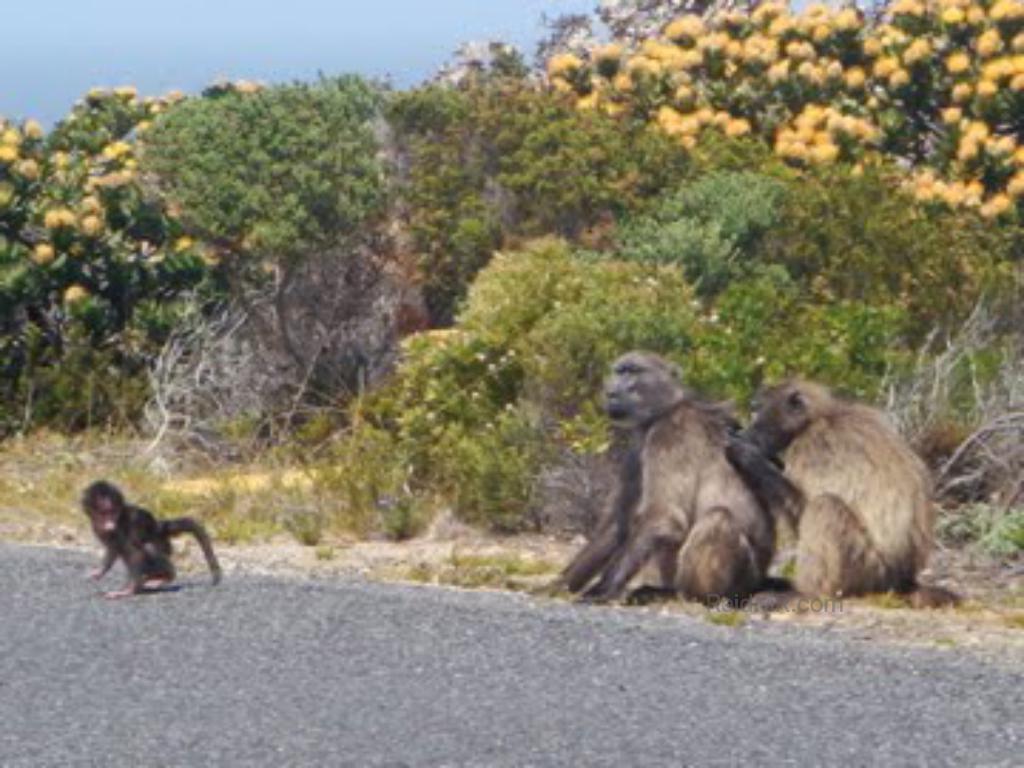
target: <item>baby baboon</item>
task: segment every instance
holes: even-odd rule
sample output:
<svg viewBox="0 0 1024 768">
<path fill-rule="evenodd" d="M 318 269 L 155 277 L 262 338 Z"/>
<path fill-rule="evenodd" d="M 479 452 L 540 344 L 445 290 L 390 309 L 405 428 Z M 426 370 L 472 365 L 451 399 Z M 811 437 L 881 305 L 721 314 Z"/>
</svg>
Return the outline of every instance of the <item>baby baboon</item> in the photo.
<svg viewBox="0 0 1024 768">
<path fill-rule="evenodd" d="M 601 578 L 586 594 L 590 599 L 617 599 L 640 568 L 653 557 L 658 565 L 663 585 L 691 599 L 743 598 L 761 587 L 774 549 L 774 518 L 763 509 L 723 453 L 730 431 L 736 430 L 736 423 L 726 408 L 700 400 L 683 388 L 677 368 L 656 355 L 633 351 L 616 360 L 605 386 L 605 410 L 615 424 L 631 431 L 631 449 L 624 464 L 613 506 L 593 538 L 562 573 L 561 581 L 570 591 L 579 592 L 599 573 Z M 770 498 L 777 491 L 769 477 L 762 482 L 771 486 Z"/>
<path fill-rule="evenodd" d="M 806 381 L 793 381 L 762 391 L 753 422 L 738 441 L 731 444 L 726 454 L 757 494 L 765 471 L 763 456 L 784 455 L 786 473 L 807 499 L 798 522 L 798 553 L 795 585 L 799 592 L 811 595 L 852 595 L 892 590 L 910 595 L 917 605 L 935 605 L 956 600 L 954 595 L 938 588 L 918 587 L 917 574 L 924 567 L 932 545 L 934 514 L 928 469 L 874 408 L 837 399 L 826 387 Z"/>
<path fill-rule="evenodd" d="M 102 578 L 119 558 L 123 560 L 130 580 L 122 590 L 105 593 L 107 598 L 119 598 L 165 586 L 174 580 L 176 574 L 171 558 L 172 550 L 170 538 L 183 533 L 191 533 L 197 540 L 207 561 L 215 585 L 220 581 L 221 570 L 213 551 L 209 537 L 202 525 L 189 517 L 166 520 L 158 520 L 147 510 L 126 502 L 120 490 L 112 484 L 104 481 L 96 481 L 85 490 L 82 499 L 83 509 L 89 517 L 93 531 L 105 549 L 102 565 L 91 577 L 96 580 Z"/>
</svg>

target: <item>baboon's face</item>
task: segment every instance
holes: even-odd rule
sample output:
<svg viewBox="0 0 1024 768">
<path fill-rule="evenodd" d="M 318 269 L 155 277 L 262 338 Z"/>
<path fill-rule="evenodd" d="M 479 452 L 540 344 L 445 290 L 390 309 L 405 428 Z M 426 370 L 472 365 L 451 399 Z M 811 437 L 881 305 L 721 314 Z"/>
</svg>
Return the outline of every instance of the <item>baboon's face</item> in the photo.
<svg viewBox="0 0 1024 768">
<path fill-rule="evenodd" d="M 82 502 L 84 511 L 89 515 L 94 529 L 98 533 L 115 531 L 117 525 L 124 508 L 124 501 L 119 492 L 102 483 L 96 483 L 85 492 Z"/>
<path fill-rule="evenodd" d="M 754 400 L 754 419 L 745 433 L 765 455 L 772 456 L 782 453 L 797 436 L 810 424 L 811 418 L 807 395 L 797 383 L 788 383 L 762 390 Z"/>
<path fill-rule="evenodd" d="M 630 352 L 617 359 L 614 363 L 605 384 L 604 395 L 606 413 L 613 422 L 622 427 L 647 426 L 677 404 L 684 396 L 678 368 L 664 359 L 650 353 Z"/>
</svg>

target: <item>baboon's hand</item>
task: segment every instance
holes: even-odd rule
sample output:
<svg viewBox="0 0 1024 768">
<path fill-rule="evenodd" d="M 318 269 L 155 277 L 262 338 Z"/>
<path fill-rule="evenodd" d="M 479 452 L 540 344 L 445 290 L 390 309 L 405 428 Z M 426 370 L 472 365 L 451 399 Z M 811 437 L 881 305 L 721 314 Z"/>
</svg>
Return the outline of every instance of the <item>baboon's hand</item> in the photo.
<svg viewBox="0 0 1024 768">
<path fill-rule="evenodd" d="M 780 472 L 785 470 L 784 461 L 776 454 L 766 454 L 742 432 L 729 432 L 727 440 L 726 455 L 730 462 L 735 465 L 747 467 L 754 466 L 766 460 L 772 464 Z"/>
</svg>

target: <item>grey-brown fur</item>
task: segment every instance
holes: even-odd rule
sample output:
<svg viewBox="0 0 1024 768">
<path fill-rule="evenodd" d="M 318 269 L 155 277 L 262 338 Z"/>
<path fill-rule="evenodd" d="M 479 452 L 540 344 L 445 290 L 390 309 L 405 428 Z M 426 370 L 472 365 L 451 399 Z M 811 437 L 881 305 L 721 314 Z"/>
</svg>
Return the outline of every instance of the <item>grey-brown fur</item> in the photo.
<svg viewBox="0 0 1024 768">
<path fill-rule="evenodd" d="M 787 474 L 807 498 L 798 522 L 798 552 L 795 585 L 799 592 L 810 595 L 853 595 L 891 590 L 918 594 L 920 604 L 941 603 L 954 597 L 935 588 L 927 591 L 917 586 L 917 574 L 924 568 L 933 543 L 934 512 L 929 475 L 923 463 L 876 409 L 837 398 L 825 386 L 797 379 L 763 391 L 754 419 L 744 438 L 767 455 L 783 454 Z M 755 489 L 759 471 L 730 447 L 729 457 Z"/>
<path fill-rule="evenodd" d="M 737 427 L 728 409 L 700 400 L 683 388 L 677 368 L 656 355 L 633 351 L 617 359 L 604 389 L 607 414 L 618 426 L 630 430 L 632 445 L 611 510 L 590 542 L 562 573 L 562 583 L 571 591 L 580 592 L 598 575 L 600 580 L 586 594 L 593 599 L 614 599 L 621 595 L 632 577 L 651 559 L 657 563 L 663 585 L 692 599 L 741 598 L 755 592 L 763 582 L 774 549 L 774 522 L 723 454 L 730 433 Z"/>
</svg>

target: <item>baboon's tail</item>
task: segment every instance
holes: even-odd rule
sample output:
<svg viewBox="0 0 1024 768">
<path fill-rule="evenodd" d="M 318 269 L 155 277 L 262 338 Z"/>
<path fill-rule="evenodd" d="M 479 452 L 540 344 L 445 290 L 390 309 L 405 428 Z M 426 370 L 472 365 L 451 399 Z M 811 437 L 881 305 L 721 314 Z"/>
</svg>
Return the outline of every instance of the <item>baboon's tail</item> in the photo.
<svg viewBox="0 0 1024 768">
<path fill-rule="evenodd" d="M 961 602 L 962 598 L 955 593 L 942 587 L 918 584 L 906 594 L 912 608 L 920 608 L 931 609 L 955 606 Z"/>
<path fill-rule="evenodd" d="M 209 567 L 214 585 L 218 584 L 221 578 L 221 569 L 213 550 L 211 541 L 203 525 L 191 517 L 185 517 L 163 521 L 164 532 L 169 536 L 175 536 L 185 533 L 190 533 L 195 537 L 201 548 Z"/>
</svg>

